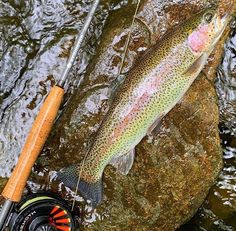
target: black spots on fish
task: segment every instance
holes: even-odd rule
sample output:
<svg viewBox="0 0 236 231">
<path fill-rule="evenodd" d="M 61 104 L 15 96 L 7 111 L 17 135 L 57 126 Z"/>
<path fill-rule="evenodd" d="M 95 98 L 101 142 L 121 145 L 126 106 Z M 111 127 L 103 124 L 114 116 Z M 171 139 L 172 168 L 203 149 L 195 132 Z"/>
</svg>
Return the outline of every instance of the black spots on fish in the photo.
<svg viewBox="0 0 236 231">
<path fill-rule="evenodd" d="M 97 161 L 92 165 L 94 166 L 92 166 L 94 171 L 97 172 L 99 171 L 100 167 L 98 164 L 100 163 Z"/>
<path fill-rule="evenodd" d="M 100 142 L 101 146 L 102 145 L 106 144 L 106 140 L 104 139 L 103 138 Z M 109 130 L 106 131 L 109 132 Z"/>
<path fill-rule="evenodd" d="M 156 119 L 158 115 L 165 114 L 169 109 L 173 107 L 187 87 L 190 82 L 183 74 L 194 61 L 195 58 L 187 44 L 188 34 L 196 28 L 199 23 L 195 23 L 193 19 L 192 21 L 179 27 L 168 34 L 156 45 L 146 52 L 144 56 L 135 65 L 126 76 L 125 80 L 118 90 L 108 113 L 103 123 L 89 154 L 90 156 L 86 161 L 84 179 L 93 179 L 100 176 L 109 160 L 114 156 L 119 155 L 120 153 L 128 151 L 144 137 L 145 133 L 150 126 Z M 138 93 L 136 89 L 141 89 L 146 79 L 150 77 L 151 72 L 159 73 L 158 78 L 162 78 L 163 82 L 156 84 L 159 89 L 152 89 L 152 94 L 146 91 L 143 95 L 147 94 L 149 97 L 142 97 L 142 91 L 138 97 L 134 97 Z M 123 117 L 127 117 L 127 122 Z M 131 107 L 129 108 L 129 103 Z"/>
</svg>

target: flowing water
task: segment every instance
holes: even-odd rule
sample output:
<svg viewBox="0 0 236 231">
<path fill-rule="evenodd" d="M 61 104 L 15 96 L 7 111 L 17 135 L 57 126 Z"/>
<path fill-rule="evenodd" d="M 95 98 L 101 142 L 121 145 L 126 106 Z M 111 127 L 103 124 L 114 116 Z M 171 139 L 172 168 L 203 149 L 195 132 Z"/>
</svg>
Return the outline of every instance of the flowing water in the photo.
<svg viewBox="0 0 236 231">
<path fill-rule="evenodd" d="M 0 190 L 5 182 L 5 177 L 9 175 L 16 161 L 26 136 L 43 100 L 51 87 L 59 78 L 66 61 L 74 36 L 81 27 L 91 4 L 92 0 L 83 0 L 79 1 L 69 0 L 33 0 L 29 1 L 17 0 L 0 0 L 0 153 L 0 176 L 4 178 L 0 182 Z M 205 230 L 209 231 L 222 230 L 232 231 L 236 229 L 236 177 L 235 173 L 236 167 L 236 82 L 236 28 L 231 31 L 229 39 L 225 45 L 225 53 L 222 64 L 219 68 L 216 85 L 220 102 L 220 114 L 221 118 L 220 131 L 224 156 L 224 167 L 215 186 L 211 190 L 206 200 L 193 219 L 180 230 Z M 135 1 L 114 1 L 103 1 L 98 11 L 71 73 L 66 89 L 67 93 L 62 107 L 59 114 L 63 113 L 77 88 L 83 81 L 88 64 L 96 55 L 96 51 L 99 47 L 101 35 L 108 16 L 115 11 L 133 12 Z M 32 191 L 36 191 L 40 184 L 32 181 Z M 96 106 L 90 101 L 88 107 L 94 112 Z M 187 4 L 188 1 L 172 1 L 176 4 Z M 63 140 L 57 140 L 63 146 Z M 54 164 L 60 166 L 59 162 Z"/>
</svg>

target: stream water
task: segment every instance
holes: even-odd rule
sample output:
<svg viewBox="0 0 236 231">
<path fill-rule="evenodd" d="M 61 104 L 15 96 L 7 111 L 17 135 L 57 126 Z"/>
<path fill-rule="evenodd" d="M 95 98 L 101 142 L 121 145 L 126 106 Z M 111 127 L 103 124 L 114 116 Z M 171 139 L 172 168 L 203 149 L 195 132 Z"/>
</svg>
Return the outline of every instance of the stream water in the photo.
<svg viewBox="0 0 236 231">
<path fill-rule="evenodd" d="M 83 0 L 79 1 L 69 0 L 33 0 L 29 1 L 17 0 L 0 0 L 0 154 L 0 187 L 1 191 L 16 161 L 26 136 L 44 98 L 51 87 L 59 78 L 66 61 L 67 56 L 75 34 L 82 24 L 91 4 L 92 0 Z M 213 231 L 231 231 L 236 230 L 236 105 L 236 30 L 234 26 L 225 45 L 225 51 L 223 59 L 218 71 L 216 85 L 219 98 L 220 116 L 220 133 L 224 158 L 224 167 L 215 185 L 211 189 L 207 198 L 195 216 L 185 225 L 181 227 L 180 231 L 192 231 L 196 230 Z M 66 88 L 67 93 L 59 115 L 67 108 L 67 104 L 84 78 L 88 64 L 96 54 L 107 18 L 114 11 L 123 10 L 129 13 L 129 7 L 133 9 L 134 1 L 114 1 L 103 1 L 87 36 L 83 47 L 80 52 Z M 33 191 L 40 187 L 40 183 L 31 185 Z M 187 1 L 174 1 L 178 4 L 184 3 Z M 63 140 L 57 141 L 63 146 Z M 63 163 L 55 163 L 60 167 Z"/>
</svg>

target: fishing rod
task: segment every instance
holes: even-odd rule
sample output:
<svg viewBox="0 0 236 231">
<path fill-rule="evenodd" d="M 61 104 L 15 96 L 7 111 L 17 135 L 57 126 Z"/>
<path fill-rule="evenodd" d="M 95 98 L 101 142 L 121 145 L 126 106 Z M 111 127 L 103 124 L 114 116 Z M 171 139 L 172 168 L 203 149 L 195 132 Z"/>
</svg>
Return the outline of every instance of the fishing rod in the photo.
<svg viewBox="0 0 236 231">
<path fill-rule="evenodd" d="M 63 230 L 67 231 L 74 230 L 75 225 L 71 214 L 68 207 L 65 202 L 60 201 L 58 197 L 51 195 L 45 195 L 33 196 L 21 202 L 20 203 L 24 189 L 32 168 L 45 143 L 48 136 L 51 130 L 64 96 L 64 87 L 70 71 L 87 32 L 97 8 L 99 4 L 100 0 L 94 0 L 94 1 L 79 35 L 77 37 L 73 48 L 71 52 L 64 70 L 60 79 L 55 86 L 53 86 L 45 100 L 32 126 L 22 150 L 17 163 L 2 193 L 5 200 L 0 213 L 0 231 L 4 231 L 7 227 L 14 231 L 25 230 L 35 231 L 46 230 Z"/>
</svg>

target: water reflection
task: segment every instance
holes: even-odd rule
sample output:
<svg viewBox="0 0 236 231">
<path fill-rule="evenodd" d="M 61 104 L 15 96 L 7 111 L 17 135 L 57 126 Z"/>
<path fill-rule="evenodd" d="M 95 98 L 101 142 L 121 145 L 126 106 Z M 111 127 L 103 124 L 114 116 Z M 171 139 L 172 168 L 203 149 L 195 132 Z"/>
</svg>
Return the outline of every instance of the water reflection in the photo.
<svg viewBox="0 0 236 231">
<path fill-rule="evenodd" d="M 35 1 L 8 1 L 0 2 L 0 68 L 1 72 L 0 85 L 0 148 L 1 152 L 0 161 L 0 176 L 3 177 L 9 176 L 12 169 L 16 162 L 26 136 L 41 105 L 46 95 L 49 91 L 52 85 L 59 79 L 66 62 L 69 50 L 73 41 L 74 37 L 83 24 L 85 16 L 90 8 L 92 1 L 82 1 L 76 2 L 72 1 L 60 0 L 53 1 L 49 0 L 45 1 L 33 0 Z M 83 75 L 88 64 L 95 51 L 97 45 L 108 13 L 108 4 L 100 5 L 100 10 L 96 15 L 83 47 L 79 53 L 77 62 L 70 74 L 70 82 L 67 83 L 67 93 L 65 103 L 72 93 L 74 88 L 78 86 L 83 79 Z"/>
<path fill-rule="evenodd" d="M 0 149 L 1 153 L 0 160 L 0 176 L 9 176 L 13 165 L 14 165 L 26 135 L 43 100 L 51 87 L 59 77 L 65 64 L 69 49 L 78 30 L 81 26 L 92 1 L 50 0 L 43 1 L 37 0 L 32 1 L 14 0 L 0 2 L 0 70 L 5 75 L 0 76 Z M 235 133 L 236 129 L 236 56 L 236 31 L 232 30 L 230 40 L 226 43 L 224 60 L 219 68 L 217 86 L 220 103 L 221 120 L 222 124 L 221 129 L 222 144 L 224 152 L 224 168 L 216 184 L 212 189 L 206 201 L 192 221 L 183 228 L 183 230 L 229 230 L 234 230 L 236 219 L 236 187 L 235 163 L 236 143 Z M 114 0 L 109 4 L 104 1 L 88 35 L 84 46 L 79 54 L 77 63 L 71 73 L 71 81 L 67 85 L 66 103 L 72 94 L 74 89 L 80 85 L 87 66 L 99 45 L 99 39 L 109 12 L 124 8 L 132 1 L 126 0 L 122 1 Z M 152 23 L 155 19 L 145 15 L 148 26 L 152 24 L 151 31 L 160 30 L 160 34 L 165 33 L 167 20 L 163 17 L 161 22 Z M 98 105 L 96 99 L 90 98 L 84 104 L 92 113 L 96 113 Z M 45 182 L 38 182 L 33 179 L 27 184 L 35 192 L 44 187 Z M 93 222 L 95 214 L 89 215 L 90 207 L 86 207 L 88 214 L 85 218 L 85 222 Z M 43 178 L 46 168 L 41 169 L 36 166 L 33 171 Z M 99 89 L 97 97 L 105 99 L 105 89 Z M 179 11 L 177 15 L 173 16 L 173 24 L 178 23 Z M 75 123 L 78 123 L 80 111 L 78 106 L 76 115 Z M 187 1 L 169 1 L 177 3 L 192 5 Z M 163 1 L 159 1 L 160 12 L 163 11 Z M 73 118 L 69 128 L 73 130 Z M 66 196 L 74 197 L 73 191 Z M 59 141 L 63 147 L 63 137 Z M 72 150 L 72 142 L 67 142 Z M 171 4 L 168 11 L 173 11 Z M 112 74 L 118 71 L 111 69 Z M 78 196 L 77 201 L 82 200 Z"/>
<path fill-rule="evenodd" d="M 221 64 L 218 71 L 218 79 L 216 85 L 219 98 L 220 112 L 220 116 L 221 120 L 225 127 L 229 129 L 229 133 L 230 131 L 234 136 L 236 133 L 236 78 L 236 30 L 234 29 L 231 33 L 231 37 L 227 42 L 225 45 L 225 55 Z M 228 132 L 225 129 L 224 133 Z"/>
</svg>

